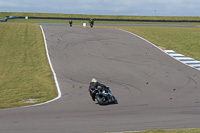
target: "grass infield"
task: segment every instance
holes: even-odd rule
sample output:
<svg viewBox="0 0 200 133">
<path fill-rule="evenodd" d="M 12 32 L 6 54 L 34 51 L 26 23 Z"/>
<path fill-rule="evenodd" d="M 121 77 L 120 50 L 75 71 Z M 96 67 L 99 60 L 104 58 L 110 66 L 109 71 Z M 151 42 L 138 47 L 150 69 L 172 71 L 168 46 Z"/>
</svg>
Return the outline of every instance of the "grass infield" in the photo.
<svg viewBox="0 0 200 133">
<path fill-rule="evenodd" d="M 41 31 L 39 25 L 29 24 L 4 23 L 3 23 L 0 23 L 0 67 L 0 109 L 6 108 L 17 107 L 22 106 L 44 102 L 54 98 L 57 94 L 54 83 L 51 71 L 47 60 L 44 43 Z"/>
</svg>

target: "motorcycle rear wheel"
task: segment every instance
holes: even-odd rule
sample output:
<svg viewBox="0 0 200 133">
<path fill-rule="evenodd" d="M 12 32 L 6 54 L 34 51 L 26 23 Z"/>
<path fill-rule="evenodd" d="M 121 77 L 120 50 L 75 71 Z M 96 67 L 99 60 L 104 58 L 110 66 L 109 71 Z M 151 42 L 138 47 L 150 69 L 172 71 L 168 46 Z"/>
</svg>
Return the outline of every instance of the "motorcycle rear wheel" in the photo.
<svg viewBox="0 0 200 133">
<path fill-rule="evenodd" d="M 107 105 L 108 103 L 109 102 L 105 99 L 102 99 L 106 97 L 101 98 L 98 96 L 96 96 L 96 98 L 99 104 L 102 105 Z"/>
</svg>

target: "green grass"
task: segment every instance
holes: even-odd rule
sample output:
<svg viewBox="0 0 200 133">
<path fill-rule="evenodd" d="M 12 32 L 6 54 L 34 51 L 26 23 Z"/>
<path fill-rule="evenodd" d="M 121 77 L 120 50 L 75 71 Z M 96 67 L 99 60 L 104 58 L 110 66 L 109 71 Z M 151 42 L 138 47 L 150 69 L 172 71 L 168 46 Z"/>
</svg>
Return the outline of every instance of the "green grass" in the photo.
<svg viewBox="0 0 200 133">
<path fill-rule="evenodd" d="M 200 133 L 200 129 L 176 129 L 172 130 L 150 130 L 138 132 L 137 133 Z M 128 132 L 129 133 L 134 133 L 136 132 Z M 128 133 L 126 132 L 124 132 L 124 133 Z"/>
<path fill-rule="evenodd" d="M 0 109 L 4 108 L 17 107 L 21 106 L 30 105 L 30 103 L 25 103 L 26 100 L 31 99 L 35 99 L 38 101 L 35 103 L 40 103 L 54 98 L 57 94 L 51 72 L 47 61 L 42 34 L 39 26 L 32 24 L 26 24 L 4 23 L 0 23 L 0 66 Z"/>
</svg>

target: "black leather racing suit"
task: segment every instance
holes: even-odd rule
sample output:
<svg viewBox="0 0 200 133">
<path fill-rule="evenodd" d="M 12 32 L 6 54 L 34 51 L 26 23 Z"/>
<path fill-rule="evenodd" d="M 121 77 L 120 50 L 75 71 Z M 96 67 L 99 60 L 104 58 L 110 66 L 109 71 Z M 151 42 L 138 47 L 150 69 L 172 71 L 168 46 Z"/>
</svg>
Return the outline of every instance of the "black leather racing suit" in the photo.
<svg viewBox="0 0 200 133">
<path fill-rule="evenodd" d="M 69 23 L 72 28 L 72 23 L 73 23 L 71 19 L 69 22 Z"/>
<path fill-rule="evenodd" d="M 89 87 L 89 91 L 91 96 L 94 102 L 95 100 L 96 92 L 94 90 L 99 87 L 98 86 L 102 87 L 100 88 L 105 88 L 107 87 L 103 84 L 98 83 L 100 82 L 91 82 Z"/>
</svg>

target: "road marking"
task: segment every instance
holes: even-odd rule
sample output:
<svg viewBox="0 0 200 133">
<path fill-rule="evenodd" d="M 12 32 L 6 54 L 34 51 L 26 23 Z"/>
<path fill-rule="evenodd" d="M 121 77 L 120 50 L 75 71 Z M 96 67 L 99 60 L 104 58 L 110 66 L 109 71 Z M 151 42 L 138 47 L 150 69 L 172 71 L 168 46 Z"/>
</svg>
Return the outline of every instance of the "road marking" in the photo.
<svg viewBox="0 0 200 133">
<path fill-rule="evenodd" d="M 40 27 L 42 31 L 43 36 L 45 45 L 46 53 L 50 67 L 52 71 L 53 75 L 57 90 L 58 94 L 59 95 L 55 98 L 51 100 L 44 103 L 44 104 L 55 101 L 56 100 L 60 98 L 61 98 L 61 90 L 59 86 L 58 80 L 57 79 L 56 74 L 52 65 L 51 60 L 50 58 L 48 49 L 46 39 L 44 32 L 44 31 L 41 25 L 40 26 Z"/>
<path fill-rule="evenodd" d="M 163 50 L 166 54 L 170 55 L 170 56 L 186 65 L 196 69 L 199 70 L 200 70 L 200 61 L 198 61 L 194 59 L 181 54 L 174 52 L 176 51 L 170 50 Z"/>
<path fill-rule="evenodd" d="M 198 61 L 192 58 L 188 57 L 187 57 L 184 55 L 178 53 L 172 50 L 164 50 L 160 48 L 151 42 L 145 39 L 140 36 L 128 31 L 120 29 L 115 28 L 115 29 L 126 32 L 135 36 L 149 43 L 155 47 L 159 49 L 163 52 L 175 59 L 184 64 L 191 67 L 196 69 L 199 70 L 200 70 L 200 65 L 192 65 L 188 63 L 200 63 L 200 61 Z"/>
</svg>

